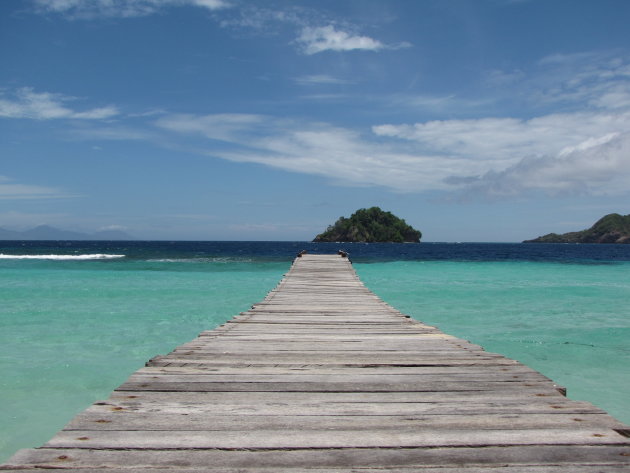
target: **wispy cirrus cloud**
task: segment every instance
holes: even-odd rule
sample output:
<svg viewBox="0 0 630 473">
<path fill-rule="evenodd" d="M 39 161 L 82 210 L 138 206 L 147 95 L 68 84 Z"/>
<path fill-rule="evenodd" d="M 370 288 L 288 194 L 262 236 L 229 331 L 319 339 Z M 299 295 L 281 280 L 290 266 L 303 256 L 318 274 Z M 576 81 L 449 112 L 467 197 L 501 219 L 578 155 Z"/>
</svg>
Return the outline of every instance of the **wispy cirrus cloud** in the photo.
<svg viewBox="0 0 630 473">
<path fill-rule="evenodd" d="M 0 176 L 0 200 L 14 200 L 37 199 L 49 199 L 70 198 L 77 197 L 77 196 L 56 188 L 51 187 L 19 183 L 5 176 Z"/>
<path fill-rule="evenodd" d="M 127 124 L 122 124 L 115 126 L 91 126 L 73 127 L 68 131 L 64 137 L 69 140 L 98 141 L 158 141 L 159 138 L 153 130 L 149 130 L 141 126 L 138 127 Z M 95 149 L 99 149 L 97 146 Z"/>
<path fill-rule="evenodd" d="M 216 125 L 226 121 L 219 115 L 197 116 L 191 115 L 162 118 L 155 124 L 160 128 L 179 134 L 193 135 L 225 142 L 219 145 L 214 141 L 197 141 L 196 150 L 210 156 L 237 162 L 261 164 L 294 172 L 323 176 L 342 185 L 359 186 L 381 186 L 402 192 L 442 191 L 457 198 L 512 198 L 534 192 L 552 195 L 622 193 L 630 190 L 630 119 L 629 112 L 621 114 L 570 114 L 542 116 L 532 120 L 504 119 L 449 120 L 408 125 L 380 125 L 364 132 L 324 123 L 288 121 L 269 116 L 235 117 L 230 124 Z"/>
<path fill-rule="evenodd" d="M 556 54 L 547 56 L 541 59 L 528 70 L 519 69 L 503 71 L 499 70 L 492 70 L 486 73 L 486 86 L 497 102 L 519 101 L 520 107 L 561 110 L 612 109 L 620 110 L 630 106 L 630 63 L 627 56 L 617 51 L 598 51 L 569 54 Z"/>
<path fill-rule="evenodd" d="M 0 95 L 0 117 L 11 118 L 21 118 L 43 120 L 58 119 L 101 120 L 111 118 L 119 114 L 118 109 L 113 106 L 109 106 L 79 111 L 73 110 L 66 105 L 69 102 L 77 99 L 65 96 L 46 92 L 35 92 L 31 87 L 25 87 L 16 90 L 9 98 L 5 98 L 5 95 Z"/>
<path fill-rule="evenodd" d="M 266 116 L 251 114 L 217 114 L 201 116 L 190 114 L 175 114 L 158 119 L 155 123 L 158 127 L 180 133 L 187 134 L 200 134 L 211 140 L 216 140 L 228 142 L 237 142 L 245 136 L 253 132 L 259 133 L 263 132 L 270 123 Z"/>
<path fill-rule="evenodd" d="M 240 7 L 230 10 L 231 15 L 227 15 L 221 18 L 219 23 L 221 27 L 237 29 L 249 29 L 254 30 L 258 33 L 269 34 L 278 34 L 277 26 L 292 25 L 299 27 L 307 26 L 315 18 L 319 18 L 319 14 L 315 11 L 307 8 L 298 4 L 291 4 L 280 10 L 266 7 L 262 2 L 249 4 L 247 3 L 238 5 Z"/>
<path fill-rule="evenodd" d="M 578 145 L 584 141 L 616 132 L 622 132 L 630 127 L 630 113 L 616 114 L 603 114 L 576 113 L 572 114 L 555 114 L 538 117 L 528 120 L 512 118 L 485 118 L 477 119 L 432 121 L 413 124 L 373 126 L 373 130 L 376 135 L 402 139 L 414 142 L 418 148 L 429 152 L 447 155 L 477 156 L 489 161 L 495 161 L 509 164 L 525 156 L 558 155 L 566 148 Z"/>
<path fill-rule="evenodd" d="M 493 88 L 504 87 L 513 94 L 525 97 L 532 110 L 551 109 L 557 112 L 537 114 L 529 119 L 510 117 L 487 117 L 459 120 L 454 119 L 377 125 L 371 128 L 376 135 L 403 143 L 420 153 L 435 153 L 450 158 L 458 158 L 467 164 L 443 181 L 466 198 L 484 197 L 499 198 L 520 196 L 530 193 L 543 193 L 549 195 L 622 193 L 630 191 L 630 154 L 627 149 L 630 142 L 630 61 L 611 52 L 586 52 L 568 55 L 557 54 L 541 59 L 529 73 L 520 70 L 509 73 L 493 71 L 488 81 Z"/>
<path fill-rule="evenodd" d="M 296 77 L 295 80 L 298 84 L 307 86 L 314 85 L 343 85 L 352 84 L 357 81 L 338 78 L 327 74 L 317 74 L 315 75 L 307 75 Z"/>
<path fill-rule="evenodd" d="M 195 148 L 208 155 L 232 161 L 257 163 L 290 171 L 332 177 L 347 184 L 360 185 L 384 185 L 384 175 L 390 175 L 392 180 L 387 180 L 393 187 L 397 179 L 404 179 L 404 173 L 399 173 L 395 163 L 388 162 L 385 150 L 379 150 L 379 146 L 362 138 L 361 133 L 323 123 L 296 122 L 270 116 L 236 117 L 230 123 L 226 123 L 223 115 L 196 116 L 192 115 L 176 115 L 154 122 L 158 127 L 173 132 L 224 141 L 224 145 L 201 141 L 196 143 Z"/>
<path fill-rule="evenodd" d="M 229 7 L 230 3 L 224 0 L 34 0 L 36 10 L 41 13 L 52 13 L 61 14 L 70 19 L 125 18 L 148 16 L 166 8 L 172 7 L 193 6 L 205 8 L 209 10 L 216 10 Z"/>
<path fill-rule="evenodd" d="M 296 28 L 297 37 L 293 42 L 303 54 L 311 55 L 327 51 L 379 51 L 385 49 L 398 49 L 412 46 L 407 41 L 396 44 L 385 44 L 374 38 L 356 33 L 356 28 L 345 22 L 343 27 L 338 26 L 337 22 L 316 10 L 298 5 L 282 9 L 269 8 L 265 6 L 233 3 L 227 0 L 31 0 L 34 4 L 36 13 L 60 14 L 71 20 L 90 20 L 102 18 L 129 18 L 147 16 L 175 7 L 200 7 L 210 11 L 231 10 L 232 14 L 215 18 L 222 27 L 240 29 L 244 28 L 254 30 L 259 34 L 268 34 L 280 25 L 291 25 Z"/>
<path fill-rule="evenodd" d="M 555 83 L 543 89 L 538 98 L 553 103 L 579 103 L 598 108 L 618 109 L 630 106 L 630 65 L 623 58 L 601 53 L 582 53 L 569 55 L 555 55 L 544 58 L 540 61 L 540 65 L 552 76 L 557 76 Z"/>
<path fill-rule="evenodd" d="M 278 34 L 280 30 L 288 25 L 294 28 L 296 37 L 292 42 L 302 54 L 311 55 L 327 51 L 345 52 L 350 51 L 375 51 L 399 49 L 412 46 L 409 42 L 404 41 L 396 44 L 386 44 L 375 38 L 359 33 L 360 27 L 347 21 L 327 15 L 322 11 L 296 4 L 281 10 L 270 8 L 256 4 L 246 4 L 232 10 L 233 15 L 221 19 L 220 23 L 222 27 L 254 30 L 260 34 Z"/>
<path fill-rule="evenodd" d="M 441 191 L 466 197 L 498 198 L 522 196 L 529 193 L 562 194 L 597 194 L 630 192 L 630 103 L 625 100 L 630 81 L 629 61 L 617 58 L 600 59 L 596 64 L 581 65 L 575 58 L 553 57 L 540 62 L 557 74 L 557 81 L 542 82 L 536 98 L 567 102 L 563 112 L 534 114 L 531 118 L 482 116 L 477 118 L 434 120 L 400 123 L 380 123 L 362 130 L 303 119 L 289 119 L 254 113 L 193 114 L 161 112 L 155 115 L 121 117 L 115 127 L 102 127 L 99 122 L 82 123 L 88 137 L 115 139 L 136 139 L 166 143 L 218 158 L 239 162 L 260 164 L 293 172 L 323 176 L 344 185 L 365 186 L 382 186 L 401 192 Z M 18 91 L 12 101 L 0 96 L 0 117 L 44 119 L 63 118 L 86 119 L 108 118 L 118 113 L 114 107 L 77 111 L 69 107 L 70 98 L 25 88 Z M 305 85 L 339 84 L 340 79 L 322 73 L 295 79 Z M 421 96 L 418 105 L 440 107 L 457 99 L 450 96 L 433 98 Z"/>
</svg>

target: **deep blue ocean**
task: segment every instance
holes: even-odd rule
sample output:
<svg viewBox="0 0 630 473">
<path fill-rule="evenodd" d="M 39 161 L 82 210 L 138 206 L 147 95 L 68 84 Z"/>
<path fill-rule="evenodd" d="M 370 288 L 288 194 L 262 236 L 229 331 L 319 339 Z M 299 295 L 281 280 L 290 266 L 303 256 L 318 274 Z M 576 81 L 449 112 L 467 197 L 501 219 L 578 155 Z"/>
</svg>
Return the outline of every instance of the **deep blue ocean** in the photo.
<svg viewBox="0 0 630 473">
<path fill-rule="evenodd" d="M 5 460 L 19 448 L 40 446 L 75 415 L 96 400 L 104 398 L 151 357 L 168 352 L 195 337 L 200 331 L 214 328 L 263 298 L 280 280 L 298 252 L 333 253 L 340 249 L 347 251 L 365 285 L 391 305 L 417 319 L 533 367 L 568 388 L 568 397 L 590 401 L 628 424 L 630 418 L 630 245 L 495 244 L 489 243 L 358 244 L 289 242 L 84 242 L 0 241 L 0 461 Z"/>
</svg>

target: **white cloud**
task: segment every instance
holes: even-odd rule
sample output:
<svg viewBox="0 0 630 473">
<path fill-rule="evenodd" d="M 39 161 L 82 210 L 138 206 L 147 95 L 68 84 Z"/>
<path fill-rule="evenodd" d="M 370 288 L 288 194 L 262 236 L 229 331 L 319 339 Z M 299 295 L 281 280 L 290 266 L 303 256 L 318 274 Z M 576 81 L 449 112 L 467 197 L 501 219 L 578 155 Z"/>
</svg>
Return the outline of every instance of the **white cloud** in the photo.
<svg viewBox="0 0 630 473">
<path fill-rule="evenodd" d="M 220 9 L 228 7 L 230 3 L 223 0 L 191 0 L 190 3 L 197 6 L 206 8 L 212 10 Z M 186 3 L 185 1 L 182 3 Z"/>
<path fill-rule="evenodd" d="M 602 90 L 599 96 L 592 98 L 590 102 L 593 105 L 599 108 L 608 109 L 623 109 L 630 108 L 630 84 L 620 84 L 612 87 L 607 87 L 606 90 Z"/>
<path fill-rule="evenodd" d="M 365 136 L 356 131 L 321 123 L 300 123 L 269 117 L 245 115 L 229 122 L 224 115 L 195 116 L 191 115 L 177 115 L 156 121 L 156 126 L 180 133 L 194 133 L 213 140 L 222 140 L 226 142 L 224 146 L 209 142 L 205 143 L 206 154 L 233 161 L 257 163 L 294 172 L 324 176 L 348 185 L 367 185 L 386 186 L 396 190 L 413 191 L 449 187 L 442 181 L 456 169 L 461 169 L 462 163 L 457 163 L 458 159 L 446 160 L 441 156 L 411 154 L 389 144 L 385 145 L 374 141 L 372 136 Z"/>
<path fill-rule="evenodd" d="M 118 141 L 143 140 L 156 141 L 159 137 L 155 136 L 155 132 L 150 132 L 146 130 L 123 126 L 113 127 L 104 127 L 100 126 L 92 127 L 83 127 L 72 128 L 66 136 L 66 139 L 79 140 L 97 140 Z"/>
<path fill-rule="evenodd" d="M 542 192 L 548 195 L 570 195 L 583 194 L 598 195 L 626 193 L 630 191 L 630 133 L 609 135 L 598 140 L 590 140 L 574 147 L 571 151 L 555 156 L 545 156 L 534 158 L 526 157 L 501 172 L 489 171 L 481 177 L 467 181 L 464 195 L 472 195 L 480 193 L 486 196 L 501 198 Z"/>
<path fill-rule="evenodd" d="M 447 155 L 454 155 L 512 164 L 525 156 L 555 155 L 561 152 L 564 148 L 578 144 L 590 138 L 603 136 L 609 133 L 626 131 L 630 125 L 630 112 L 619 114 L 591 114 L 587 113 L 555 114 L 524 120 L 512 118 L 490 118 L 459 120 L 432 121 L 410 125 L 382 125 L 373 127 L 374 133 L 380 136 L 398 138 L 415 142 L 420 150 Z"/>
<path fill-rule="evenodd" d="M 47 14 L 60 14 L 71 20 L 89 20 L 101 18 L 129 18 L 147 16 L 158 13 L 168 8 L 181 7 L 198 7 L 213 11 L 231 8 L 236 5 L 233 15 L 218 20 L 221 27 L 238 28 L 248 28 L 267 33 L 274 31 L 273 25 L 289 24 L 299 29 L 299 35 L 295 42 L 305 54 L 310 55 L 325 51 L 347 51 L 358 50 L 377 51 L 383 49 L 398 49 L 410 47 L 411 43 L 405 42 L 386 45 L 377 40 L 338 29 L 332 24 L 334 20 L 315 9 L 298 5 L 290 5 L 282 10 L 271 9 L 255 4 L 240 4 L 225 0 L 30 0 L 34 3 L 36 12 Z M 311 26 L 327 22 L 332 23 L 327 26 Z"/>
<path fill-rule="evenodd" d="M 325 74 L 318 74 L 316 75 L 308 75 L 297 77 L 295 80 L 298 84 L 303 85 L 342 85 L 355 83 L 352 81 L 338 78 Z"/>
<path fill-rule="evenodd" d="M 299 96 L 300 100 L 318 101 L 320 102 L 327 101 L 331 102 L 336 101 L 341 101 L 346 100 L 350 97 L 346 94 L 334 94 L 329 93 L 325 94 L 310 94 Z"/>
<path fill-rule="evenodd" d="M 156 13 L 162 9 L 170 7 L 193 6 L 205 8 L 209 10 L 215 10 L 228 7 L 229 3 L 223 0 L 34 0 L 36 8 L 39 12 L 62 14 L 72 19 L 91 19 L 101 17 L 119 17 L 126 18 L 150 15 Z"/>
<path fill-rule="evenodd" d="M 406 93 L 394 93 L 396 94 L 377 96 L 371 99 L 381 106 L 390 108 L 410 110 L 434 116 L 453 116 L 468 115 L 476 113 L 481 109 L 485 109 L 492 105 L 496 101 L 496 97 L 476 97 L 473 99 L 460 97 L 455 94 L 443 95 L 433 95 Z"/>
<path fill-rule="evenodd" d="M 95 120 L 111 118 L 119 114 L 117 108 L 113 106 L 109 106 L 82 111 L 75 111 L 65 106 L 64 102 L 73 101 L 73 98 L 45 92 L 41 93 L 37 93 L 31 88 L 26 87 L 18 89 L 15 93 L 12 101 L 4 98 L 0 98 L 0 117 L 13 118 L 24 118 L 44 120 L 53 119 L 64 119 Z"/>
<path fill-rule="evenodd" d="M 223 27 L 240 29 L 241 28 L 257 30 L 258 33 L 271 34 L 277 34 L 277 26 L 287 24 L 300 27 L 306 26 L 311 18 L 315 17 L 319 18 L 318 13 L 314 10 L 305 7 L 295 2 L 284 6 L 282 10 L 271 9 L 266 7 L 264 2 L 239 3 L 238 8 L 231 10 L 232 15 L 221 19 L 220 24 Z"/>
<path fill-rule="evenodd" d="M 323 176 L 345 185 L 380 186 L 403 192 L 444 191 L 477 196 L 515 196 L 534 191 L 552 194 L 581 193 L 597 194 L 626 192 L 630 190 L 630 112 L 616 114 L 606 113 L 590 114 L 583 113 L 548 115 L 529 120 L 506 118 L 437 121 L 408 125 L 382 125 L 373 127 L 371 134 L 323 123 L 295 122 L 257 115 L 173 115 L 156 121 L 159 127 L 178 133 L 194 134 L 214 140 L 201 142 L 202 152 L 211 156 L 238 162 L 251 162 L 295 172 Z"/>
<path fill-rule="evenodd" d="M 300 35 L 297 40 L 305 54 L 310 55 L 329 50 L 334 51 L 347 51 L 358 50 L 377 51 L 385 48 L 385 45 L 379 41 L 366 36 L 353 35 L 344 31 L 337 30 L 333 25 L 319 27 L 307 27 L 303 28 Z"/>
<path fill-rule="evenodd" d="M 161 128 L 177 132 L 189 134 L 192 133 L 199 133 L 210 139 L 225 141 L 238 141 L 240 136 L 247 133 L 252 129 L 262 127 L 266 121 L 264 116 L 252 114 L 220 114 L 201 116 L 189 114 L 178 114 L 161 118 L 156 121 L 156 125 Z"/>
<path fill-rule="evenodd" d="M 297 2 L 284 6 L 282 10 L 266 8 L 264 2 L 254 3 L 238 4 L 239 8 L 233 9 L 231 17 L 221 19 L 220 23 L 221 27 L 238 28 L 245 28 L 255 30 L 259 34 L 270 35 L 281 34 L 286 25 L 296 28 L 297 37 L 293 42 L 303 53 L 310 55 L 325 51 L 343 51 L 362 50 L 377 51 L 383 49 L 393 50 L 411 47 L 410 43 L 405 41 L 394 44 L 385 44 L 373 38 L 354 33 L 358 28 L 354 25 L 337 17 L 332 16 L 319 9 L 312 8 Z"/>
<path fill-rule="evenodd" d="M 626 143 L 630 126 L 630 113 L 583 113 L 547 115 L 528 120 L 508 118 L 468 120 L 453 120 L 406 125 L 383 125 L 372 128 L 377 135 L 412 141 L 419 152 L 431 152 L 441 154 L 450 159 L 458 158 L 463 165 L 461 169 L 454 172 L 444 181 L 469 194 L 473 193 L 491 196 L 514 196 L 533 190 L 541 190 L 549 194 L 570 193 L 599 193 L 630 191 L 630 156 Z"/>
<path fill-rule="evenodd" d="M 76 196 L 64 192 L 58 189 L 50 187 L 17 183 L 10 179 L 4 176 L 0 176 L 0 200 L 13 200 L 36 199 L 70 198 Z"/>
<path fill-rule="evenodd" d="M 530 90 L 532 99 L 542 104 L 576 106 L 603 109 L 618 109 L 630 107 L 630 65 L 625 58 L 607 52 L 586 52 L 566 55 L 559 54 L 548 56 L 538 62 L 539 69 L 533 79 L 523 81 Z"/>
</svg>

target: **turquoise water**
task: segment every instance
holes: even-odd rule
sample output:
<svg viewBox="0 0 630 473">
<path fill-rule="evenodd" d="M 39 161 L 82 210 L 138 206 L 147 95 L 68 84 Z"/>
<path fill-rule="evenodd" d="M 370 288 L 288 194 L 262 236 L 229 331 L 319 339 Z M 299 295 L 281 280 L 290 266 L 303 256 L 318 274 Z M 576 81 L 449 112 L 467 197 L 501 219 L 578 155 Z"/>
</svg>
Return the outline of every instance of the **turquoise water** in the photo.
<svg viewBox="0 0 630 473">
<path fill-rule="evenodd" d="M 0 461 L 5 460 L 18 449 L 42 445 L 75 415 L 96 400 L 106 398 L 110 392 L 150 358 L 194 338 L 200 331 L 213 328 L 262 299 L 277 283 L 290 265 L 290 257 L 282 261 L 251 258 L 197 257 L 54 260 L 0 259 Z M 526 363 L 567 387 L 570 398 L 589 400 L 630 424 L 630 288 L 630 262 L 579 264 L 520 261 L 445 261 L 397 261 L 354 264 L 358 273 L 367 286 L 399 310 L 450 333 Z"/>
<path fill-rule="evenodd" d="M 203 330 L 214 328 L 263 298 L 277 284 L 290 263 L 205 262 L 24 261 L 2 261 L 0 267 L 0 460 L 5 460 L 20 448 L 40 446 L 75 415 L 96 400 L 107 398 L 110 392 L 154 355 L 167 353 L 177 346 L 192 339 Z"/>
<path fill-rule="evenodd" d="M 569 264 L 530 262 L 407 262 L 355 265 L 357 272 L 368 287 L 393 306 L 419 320 L 437 326 L 443 331 L 471 341 L 484 347 L 487 351 L 496 352 L 518 360 L 539 371 L 568 389 L 568 397 L 592 402 L 630 425 L 630 298 L 630 263 L 600 264 Z"/>
</svg>

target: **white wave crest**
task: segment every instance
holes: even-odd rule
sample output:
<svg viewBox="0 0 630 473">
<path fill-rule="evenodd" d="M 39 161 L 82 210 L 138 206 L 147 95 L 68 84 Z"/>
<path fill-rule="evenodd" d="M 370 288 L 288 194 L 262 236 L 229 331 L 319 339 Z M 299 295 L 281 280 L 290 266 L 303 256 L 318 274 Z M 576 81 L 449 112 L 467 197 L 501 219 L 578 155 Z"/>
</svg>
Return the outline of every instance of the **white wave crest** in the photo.
<svg viewBox="0 0 630 473">
<path fill-rule="evenodd" d="M 148 259 L 147 262 L 156 263 L 250 263 L 254 261 L 248 258 L 228 257 L 217 257 L 213 258 L 201 257 L 196 258 L 170 258 L 152 259 Z"/>
<path fill-rule="evenodd" d="M 0 259 L 29 259 L 64 260 L 88 260 L 111 259 L 122 258 L 126 255 L 110 254 L 92 254 L 70 255 L 55 254 L 25 255 L 20 255 L 0 254 Z"/>
</svg>

